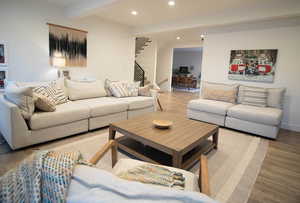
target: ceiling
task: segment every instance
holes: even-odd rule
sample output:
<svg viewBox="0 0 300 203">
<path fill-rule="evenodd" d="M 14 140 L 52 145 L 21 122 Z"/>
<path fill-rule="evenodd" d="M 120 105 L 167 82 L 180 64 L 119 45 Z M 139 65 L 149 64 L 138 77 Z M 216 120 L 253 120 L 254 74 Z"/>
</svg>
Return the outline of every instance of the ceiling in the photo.
<svg viewBox="0 0 300 203">
<path fill-rule="evenodd" d="M 199 40 L 199 34 L 218 30 L 239 29 L 240 25 L 244 29 L 248 29 L 247 26 L 252 27 L 264 27 L 264 23 L 267 22 L 267 27 L 278 26 L 285 25 L 286 21 L 291 21 L 290 17 L 295 19 L 291 24 L 300 24 L 300 21 L 294 22 L 300 19 L 300 0 L 207 0 L 175 0 L 176 4 L 174 7 L 170 7 L 167 0 L 46 0 L 49 2 L 63 7 L 69 17 L 77 17 L 94 16 L 128 26 L 132 27 L 134 32 L 138 36 L 152 36 L 156 38 L 167 40 L 174 40 L 178 35 L 183 36 L 183 39 L 195 40 Z M 137 11 L 139 15 L 135 16 L 130 14 L 133 10 Z"/>
<path fill-rule="evenodd" d="M 205 36 L 210 34 L 217 33 L 225 33 L 237 31 L 252 30 L 270 29 L 276 27 L 283 27 L 300 26 L 300 16 L 296 15 L 294 16 L 285 16 L 266 18 L 258 20 L 245 21 L 241 21 L 232 23 L 216 24 L 207 25 L 203 26 L 197 26 L 190 28 L 172 30 L 161 32 L 146 33 L 146 36 L 158 41 L 160 45 L 161 44 L 173 43 L 177 43 L 181 44 L 183 42 L 187 43 L 188 42 L 194 44 L 202 44 L 201 35 L 204 34 L 204 42 L 205 40 Z M 175 39 L 180 36 L 180 40 Z"/>
<path fill-rule="evenodd" d="M 46 0 L 50 3 L 52 3 L 59 6 L 66 7 L 74 5 L 80 2 L 82 0 Z M 90 0 L 84 0 L 88 2 Z"/>
<path fill-rule="evenodd" d="M 241 0 L 212 0 L 208 1 L 198 0 L 176 0 L 176 5 L 171 8 L 168 4 L 168 0 L 121 0 L 107 6 L 98 10 L 96 13 L 97 16 L 134 27 L 159 24 L 172 22 L 184 19 L 195 16 L 200 16 L 209 15 L 220 12 L 226 7 L 240 6 L 238 5 L 243 3 Z M 134 16 L 130 15 L 131 10 L 135 10 L 139 13 L 138 16 Z M 260 1 L 258 0 L 251 0 L 254 1 Z"/>
<path fill-rule="evenodd" d="M 162 27 L 170 25 L 178 25 L 187 26 L 190 24 L 200 24 L 215 23 L 224 20 L 233 21 L 241 19 L 265 18 L 265 17 L 286 15 L 300 13 L 300 0 L 211 0 L 207 1 L 201 0 L 175 0 L 176 4 L 173 8 L 168 5 L 168 0 L 117 0 L 98 8 L 94 9 L 93 14 L 105 19 L 109 20 L 137 28 L 151 27 Z M 137 11 L 138 15 L 134 16 L 129 13 L 133 10 Z"/>
</svg>

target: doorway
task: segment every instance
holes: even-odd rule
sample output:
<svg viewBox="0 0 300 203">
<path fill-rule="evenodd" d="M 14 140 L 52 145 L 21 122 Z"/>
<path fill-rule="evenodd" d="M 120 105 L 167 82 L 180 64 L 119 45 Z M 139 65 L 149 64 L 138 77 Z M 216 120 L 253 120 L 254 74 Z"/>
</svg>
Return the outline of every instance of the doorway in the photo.
<svg viewBox="0 0 300 203">
<path fill-rule="evenodd" d="M 202 60 L 203 48 L 201 47 L 195 47 L 191 48 L 174 48 L 173 50 L 173 54 L 172 77 L 172 84 L 171 82 L 172 91 L 198 92 L 200 91 L 201 71 Z"/>
</svg>

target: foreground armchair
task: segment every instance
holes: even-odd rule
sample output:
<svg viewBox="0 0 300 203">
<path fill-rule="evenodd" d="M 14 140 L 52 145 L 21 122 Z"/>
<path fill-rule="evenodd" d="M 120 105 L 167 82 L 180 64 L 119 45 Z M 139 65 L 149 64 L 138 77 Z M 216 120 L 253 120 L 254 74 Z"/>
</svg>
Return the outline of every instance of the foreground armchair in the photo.
<svg viewBox="0 0 300 203">
<path fill-rule="evenodd" d="M 110 140 L 107 144 L 94 155 L 89 161 L 90 163 L 95 164 L 111 149 L 112 161 L 113 173 L 117 174 L 122 169 L 128 169 L 135 166 L 143 164 L 144 162 L 135 160 L 127 159 L 122 159 L 118 162 L 117 155 L 117 142 L 113 140 Z M 191 172 L 184 172 L 182 171 L 184 170 L 171 167 L 165 167 L 167 168 L 172 170 L 172 171 L 184 173 L 184 175 L 187 174 L 187 183 L 186 188 L 191 191 L 198 191 L 208 196 L 210 196 L 210 191 L 208 173 L 207 160 L 206 156 L 202 155 L 201 155 L 200 159 L 199 176 L 193 175 L 192 179 L 196 179 L 197 177 L 197 187 L 193 186 L 187 184 L 193 184 L 193 181 L 188 180 L 190 176 Z"/>
<path fill-rule="evenodd" d="M 193 185 L 190 177 L 192 173 L 178 169 L 162 166 L 153 165 L 130 159 L 122 159 L 117 162 L 117 143 L 114 141 L 110 141 L 89 161 L 93 163 L 97 163 L 110 148 L 113 156 L 112 163 L 114 166 L 112 173 L 93 167 L 82 159 L 80 152 L 71 152 L 41 151 L 33 154 L 20 163 L 17 167 L 10 170 L 0 177 L 0 202 L 57 202 L 76 203 L 131 202 L 153 202 L 176 203 L 180 202 L 199 203 L 215 203 L 216 201 L 208 197 L 209 192 L 206 163 L 206 159 L 201 156 L 201 166 L 200 175 L 198 181 L 198 192 L 200 187 L 202 193 L 195 192 L 190 185 Z M 119 169 L 131 168 L 135 163 L 150 166 L 151 170 L 146 175 L 150 175 L 157 174 L 153 168 L 159 168 L 161 172 L 170 171 L 171 175 L 164 176 L 172 179 L 163 179 L 163 181 L 169 180 L 173 183 L 178 180 L 175 176 L 179 178 L 179 173 L 186 178 L 181 186 L 183 190 L 171 189 L 159 186 L 144 184 L 139 181 L 134 181 L 118 177 L 117 173 Z M 166 185 L 174 189 L 178 187 L 177 181 L 176 184 L 170 184 Z"/>
</svg>

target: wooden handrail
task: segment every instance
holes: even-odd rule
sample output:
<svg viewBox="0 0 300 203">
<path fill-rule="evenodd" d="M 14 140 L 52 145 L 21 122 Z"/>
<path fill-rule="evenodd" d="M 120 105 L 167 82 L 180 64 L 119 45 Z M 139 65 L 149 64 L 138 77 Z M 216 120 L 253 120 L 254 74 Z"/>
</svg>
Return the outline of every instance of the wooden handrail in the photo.
<svg viewBox="0 0 300 203">
<path fill-rule="evenodd" d="M 168 81 L 168 78 L 165 79 L 158 83 L 156 84 L 159 86 Z"/>
</svg>

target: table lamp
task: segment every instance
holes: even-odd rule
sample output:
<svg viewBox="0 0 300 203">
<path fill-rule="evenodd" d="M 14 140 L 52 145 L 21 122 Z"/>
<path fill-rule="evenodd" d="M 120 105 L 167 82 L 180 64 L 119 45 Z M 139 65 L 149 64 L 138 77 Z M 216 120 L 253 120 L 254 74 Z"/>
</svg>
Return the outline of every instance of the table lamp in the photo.
<svg viewBox="0 0 300 203">
<path fill-rule="evenodd" d="M 59 57 L 57 56 L 55 57 L 53 57 L 52 60 L 52 64 L 56 69 L 57 67 L 58 72 L 57 72 L 58 74 L 58 78 L 62 77 L 63 73 L 62 75 L 61 69 L 65 67 L 66 65 L 66 59 L 64 57 L 60 56 Z"/>
</svg>

